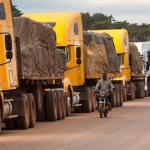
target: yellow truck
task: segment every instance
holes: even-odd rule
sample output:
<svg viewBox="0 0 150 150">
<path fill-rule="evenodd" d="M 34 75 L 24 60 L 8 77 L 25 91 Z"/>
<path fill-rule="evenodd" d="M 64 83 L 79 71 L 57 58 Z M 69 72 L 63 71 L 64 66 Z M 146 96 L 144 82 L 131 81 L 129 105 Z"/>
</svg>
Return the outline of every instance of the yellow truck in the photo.
<svg viewBox="0 0 150 150">
<path fill-rule="evenodd" d="M 132 51 L 130 44 L 129 46 L 129 42 L 128 31 L 124 29 L 113 29 L 109 30 L 92 30 L 92 32 L 101 33 L 106 33 L 110 35 L 113 39 L 116 50 L 117 53 L 120 58 L 120 68 L 122 75 L 122 77 L 120 78 L 116 78 L 112 79 L 115 81 L 119 81 L 123 83 L 123 85 L 125 85 L 123 93 L 124 101 L 126 101 L 126 99 L 133 100 L 136 98 L 143 98 L 144 96 L 144 81 L 142 73 L 142 69 L 140 72 L 136 73 L 132 71 L 132 68 L 135 67 L 132 60 L 133 60 L 136 55 L 138 55 L 138 51 L 134 51 L 133 55 L 131 52 L 131 49 Z M 139 60 L 141 59 L 139 58 L 138 58 Z M 140 67 L 139 65 L 138 69 Z"/>
<path fill-rule="evenodd" d="M 5 123 L 5 127 L 8 129 L 15 129 L 13 128 L 25 129 L 35 126 L 36 120 L 43 120 L 54 121 L 64 119 L 66 115 L 66 111 L 65 106 L 67 101 L 63 92 L 63 85 L 62 81 L 64 77 L 64 72 L 66 65 L 65 54 L 61 51 L 56 48 L 56 44 L 55 33 L 52 28 L 49 27 L 37 22 L 33 22 L 33 21 L 26 18 L 20 18 L 12 19 L 11 10 L 11 5 L 10 0 L 0 0 L 0 8 L 1 12 L 0 17 L 0 45 L 1 49 L 0 62 L 0 131 L 3 123 Z"/>
<path fill-rule="evenodd" d="M 67 70 L 65 73 L 65 80 L 63 81 L 68 81 L 67 84 L 64 82 L 66 86 L 65 87 L 66 91 L 74 91 L 74 92 L 70 94 L 72 98 L 71 103 L 72 106 L 78 106 L 78 104 L 82 104 L 83 111 L 85 112 L 89 112 L 94 111 L 95 107 L 95 100 L 93 87 L 95 86 L 97 82 L 100 77 L 100 75 L 99 75 L 95 77 L 95 73 L 90 77 L 89 78 L 85 72 L 86 65 L 86 59 L 85 50 L 83 47 L 84 42 L 83 41 L 82 21 L 81 16 L 79 13 L 68 13 L 58 12 L 56 13 L 39 13 L 25 14 L 24 16 L 29 18 L 43 23 L 52 26 L 56 33 L 57 45 L 58 48 L 62 49 L 66 52 L 67 60 Z M 123 99 L 119 93 L 123 93 L 122 92 L 119 87 L 123 85 L 118 82 L 116 82 L 117 89 L 117 93 L 115 97 L 113 102 L 114 106 L 121 106 L 123 103 Z M 68 86 L 69 87 L 74 87 L 69 90 Z"/>
</svg>

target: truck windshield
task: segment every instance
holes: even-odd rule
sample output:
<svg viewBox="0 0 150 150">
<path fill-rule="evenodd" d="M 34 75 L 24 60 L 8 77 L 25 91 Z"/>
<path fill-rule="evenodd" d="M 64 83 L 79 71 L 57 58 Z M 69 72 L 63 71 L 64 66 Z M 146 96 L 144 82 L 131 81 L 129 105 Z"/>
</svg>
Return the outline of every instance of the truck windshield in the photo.
<svg viewBox="0 0 150 150">
<path fill-rule="evenodd" d="M 6 19 L 6 15 L 5 10 L 4 3 L 0 3 L 0 20 L 5 20 Z"/>
</svg>

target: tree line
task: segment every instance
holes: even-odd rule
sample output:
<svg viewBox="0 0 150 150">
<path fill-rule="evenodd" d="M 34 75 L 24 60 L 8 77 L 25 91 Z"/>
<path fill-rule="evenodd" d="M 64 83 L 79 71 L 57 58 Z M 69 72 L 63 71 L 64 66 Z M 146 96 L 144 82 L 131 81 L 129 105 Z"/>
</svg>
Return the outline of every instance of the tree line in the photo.
<svg viewBox="0 0 150 150">
<path fill-rule="evenodd" d="M 146 24 L 144 23 L 140 25 L 139 25 L 136 23 L 130 23 L 126 21 L 116 21 L 114 17 L 111 15 L 106 15 L 102 13 L 97 13 L 91 14 L 88 12 L 84 13 L 81 13 L 82 17 L 83 25 L 83 30 L 106 29 L 127 29 L 129 33 L 129 37 L 131 42 L 136 41 L 134 42 L 150 41 L 150 24 Z M 22 12 L 16 7 L 18 6 L 12 5 L 12 10 L 14 18 L 22 15 Z"/>
<path fill-rule="evenodd" d="M 108 29 L 127 29 L 129 33 L 130 42 L 131 41 L 141 42 L 144 41 L 150 41 L 150 24 L 146 24 L 144 23 L 140 25 L 139 25 L 136 23 L 130 23 L 126 21 L 116 21 L 114 17 L 111 15 L 107 15 L 100 13 L 91 14 L 87 12 L 88 13 L 81 13 L 83 22 L 83 29 L 85 30 Z"/>
</svg>

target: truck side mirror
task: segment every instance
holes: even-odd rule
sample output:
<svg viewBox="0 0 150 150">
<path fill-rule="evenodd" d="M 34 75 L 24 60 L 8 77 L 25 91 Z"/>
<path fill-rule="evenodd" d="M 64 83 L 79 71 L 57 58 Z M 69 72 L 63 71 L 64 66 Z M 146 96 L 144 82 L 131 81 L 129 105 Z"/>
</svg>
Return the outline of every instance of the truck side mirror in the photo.
<svg viewBox="0 0 150 150">
<path fill-rule="evenodd" d="M 130 53 L 129 58 L 129 65 L 132 66 L 132 55 Z"/>
<path fill-rule="evenodd" d="M 11 35 L 7 34 L 6 36 L 5 34 L 5 41 L 6 55 L 7 60 L 8 59 L 12 59 L 13 55 L 12 50 L 12 40 Z"/>
<path fill-rule="evenodd" d="M 79 66 L 81 63 L 81 59 L 76 59 L 76 62 Z"/>
<path fill-rule="evenodd" d="M 7 51 L 11 51 L 12 49 L 12 40 L 11 35 L 7 34 L 9 35 L 5 35 L 5 47 Z"/>
<path fill-rule="evenodd" d="M 76 47 L 76 62 L 79 66 L 81 63 L 81 48 L 80 47 Z"/>
<path fill-rule="evenodd" d="M 12 59 L 13 58 L 13 54 L 12 51 L 7 51 L 6 54 L 6 58 L 8 59 Z"/>
</svg>

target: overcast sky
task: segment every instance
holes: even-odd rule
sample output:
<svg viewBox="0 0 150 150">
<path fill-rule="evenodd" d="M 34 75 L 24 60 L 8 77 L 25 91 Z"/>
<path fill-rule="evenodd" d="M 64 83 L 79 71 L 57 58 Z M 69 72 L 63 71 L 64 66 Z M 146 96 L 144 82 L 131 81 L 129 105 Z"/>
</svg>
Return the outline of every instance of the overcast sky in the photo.
<svg viewBox="0 0 150 150">
<path fill-rule="evenodd" d="M 105 13 L 103 14 L 111 15 L 112 14 L 115 18 L 115 19 L 119 21 L 126 20 L 132 23 L 150 23 L 150 0 L 12 0 L 13 4 L 17 5 L 19 9 L 23 11 L 23 13 L 34 12 L 40 12 L 59 11 L 72 11 L 89 12 L 93 13 L 98 12 Z"/>
</svg>

